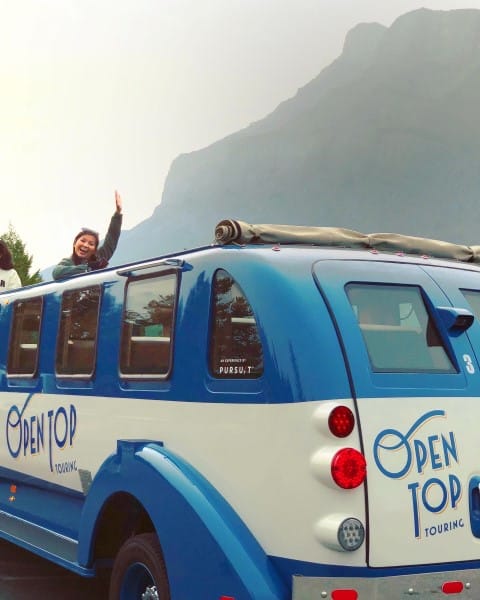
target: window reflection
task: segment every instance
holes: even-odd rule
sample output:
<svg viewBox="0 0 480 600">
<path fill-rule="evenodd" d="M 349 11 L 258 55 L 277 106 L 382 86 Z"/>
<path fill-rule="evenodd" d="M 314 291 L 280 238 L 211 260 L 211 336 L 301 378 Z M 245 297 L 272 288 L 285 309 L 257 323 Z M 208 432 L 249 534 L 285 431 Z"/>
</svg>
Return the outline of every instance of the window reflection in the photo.
<svg viewBox="0 0 480 600">
<path fill-rule="evenodd" d="M 427 310 L 420 289 L 414 286 L 364 284 L 348 284 L 345 289 L 359 324 L 366 345 L 373 370 L 383 372 L 455 372 L 434 320 Z"/>
<path fill-rule="evenodd" d="M 90 376 L 94 374 L 98 323 L 101 291 L 99 285 L 88 288 L 64 292 L 62 296 L 61 314 L 56 356 L 56 371 L 58 375 L 69 376 Z"/>
<path fill-rule="evenodd" d="M 39 297 L 15 302 L 13 309 L 13 322 L 9 348 L 8 365 L 7 370 L 9 375 L 34 376 L 37 368 L 40 330 L 42 310 L 43 305 L 42 298 Z"/>
<path fill-rule="evenodd" d="M 171 362 L 171 344 L 174 316 L 174 305 L 177 279 L 175 274 L 169 274 L 160 277 L 144 279 L 130 282 L 128 286 L 123 322 L 122 335 L 121 370 L 122 374 L 134 376 L 166 376 L 170 370 Z"/>
<path fill-rule="evenodd" d="M 215 377 L 224 378 L 255 378 L 261 376 L 263 372 L 263 352 L 255 318 L 252 309 L 241 288 L 225 270 L 218 270 L 214 278 L 213 285 L 213 318 L 211 338 L 210 361 L 211 372 Z"/>
</svg>

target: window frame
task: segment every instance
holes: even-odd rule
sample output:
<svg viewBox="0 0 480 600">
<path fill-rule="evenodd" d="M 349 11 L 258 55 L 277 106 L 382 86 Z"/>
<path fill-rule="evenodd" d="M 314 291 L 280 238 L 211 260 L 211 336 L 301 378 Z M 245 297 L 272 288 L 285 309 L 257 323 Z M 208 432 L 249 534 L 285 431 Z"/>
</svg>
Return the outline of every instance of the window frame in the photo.
<svg viewBox="0 0 480 600">
<path fill-rule="evenodd" d="M 216 381 L 253 381 L 258 380 L 263 377 L 265 370 L 264 350 L 257 320 L 251 303 L 237 279 L 225 268 L 222 267 L 215 270 L 212 277 L 210 305 L 210 313 L 208 337 L 208 371 L 210 376 Z M 259 361 L 259 372 L 254 371 L 253 375 L 240 373 L 229 373 L 221 374 L 217 372 L 221 367 L 219 360 L 215 361 L 215 357 L 218 352 L 214 346 L 216 338 L 215 329 L 217 321 L 217 293 L 215 289 L 217 278 L 220 273 L 224 273 L 224 277 L 229 277 L 240 293 L 249 310 L 250 314 L 246 316 L 231 316 L 230 323 L 234 325 L 246 324 L 255 328 L 256 343 L 259 344 L 260 354 L 257 358 Z M 234 370 L 237 366 L 244 367 L 249 365 L 238 365 L 241 358 L 230 356 L 226 357 Z M 247 356 L 243 361 L 249 361 Z"/>
<path fill-rule="evenodd" d="M 59 316 L 57 328 L 54 361 L 54 366 L 55 376 L 59 379 L 73 379 L 90 380 L 94 378 L 97 367 L 97 358 L 98 342 L 100 330 L 100 321 L 101 309 L 103 298 L 103 288 L 101 284 L 95 284 L 87 286 L 64 290 L 61 295 L 59 306 Z M 77 344 L 79 351 L 83 342 L 89 342 L 93 340 L 70 339 L 72 328 L 65 329 L 62 336 L 62 322 L 64 310 L 64 301 L 68 296 L 72 297 L 75 295 L 88 290 L 98 290 L 98 300 L 96 308 L 94 336 L 92 345 L 93 351 L 91 354 L 91 369 L 87 372 L 83 372 L 73 369 L 68 372 L 61 372 L 59 369 L 59 351 L 61 345 L 64 347 L 61 354 L 65 355 L 69 353 L 68 347 L 71 346 L 71 351 Z M 66 359 L 64 368 L 69 365 Z"/>
<path fill-rule="evenodd" d="M 6 369 L 6 374 L 7 378 L 14 378 L 33 379 L 37 377 L 38 373 L 40 353 L 42 324 L 43 320 L 44 302 L 44 297 L 43 295 L 26 298 L 15 299 L 12 306 L 12 311 Z M 19 306 L 35 302 L 40 302 L 39 312 L 34 315 L 38 321 L 38 330 L 28 330 L 37 334 L 37 341 L 29 343 L 23 342 L 17 343 L 17 338 L 20 338 L 21 333 L 25 331 L 24 329 L 17 330 L 17 310 Z M 12 365 L 16 362 L 11 358 L 14 352 L 20 353 L 21 350 L 35 350 L 34 355 L 33 368 L 30 372 L 12 371 Z M 24 318 L 32 315 L 23 315 Z"/>
<path fill-rule="evenodd" d="M 380 374 L 445 374 L 450 375 L 459 372 L 456 363 L 452 358 L 450 346 L 446 341 L 439 325 L 421 286 L 408 283 L 396 283 L 369 281 L 351 281 L 346 284 L 344 289 L 349 303 L 355 315 L 355 319 L 360 330 L 362 339 L 369 359 L 370 367 L 373 373 Z M 416 316 L 419 328 L 417 332 L 414 328 L 404 327 L 400 324 L 387 323 L 383 324 L 362 322 L 362 320 L 355 310 L 350 294 L 356 288 L 368 288 L 372 290 L 371 297 L 374 293 L 374 289 L 381 290 L 401 290 L 407 293 L 413 289 L 416 293 L 416 298 L 424 310 L 424 316 L 427 320 L 425 330 Z M 435 367 L 425 367 L 411 368 L 406 362 L 404 366 L 378 366 L 375 361 L 371 336 L 386 334 L 394 335 L 396 333 L 402 335 L 407 333 L 414 335 L 425 335 L 425 354 L 422 358 L 431 360 L 433 365 L 434 358 L 432 353 L 427 352 L 429 348 L 438 347 L 443 350 L 442 360 L 448 362 L 449 368 Z M 428 335 L 433 339 L 438 340 L 439 344 L 428 344 Z M 398 344 L 389 342 L 390 348 Z M 402 320 L 399 310 L 398 321 Z M 398 301 L 398 307 L 402 304 Z M 422 338 L 417 338 L 422 342 Z"/>
<path fill-rule="evenodd" d="M 166 380 L 171 377 L 173 370 L 173 361 L 175 337 L 176 317 L 180 284 L 181 274 L 178 269 L 168 269 L 164 271 L 157 271 L 153 273 L 129 277 L 125 286 L 120 328 L 120 342 L 118 362 L 118 368 L 119 378 L 124 381 Z M 168 336 L 151 336 L 147 335 L 139 336 L 130 335 L 128 342 L 128 349 L 125 334 L 126 329 L 125 324 L 126 322 L 125 318 L 128 308 L 128 295 L 131 287 L 146 281 L 153 280 L 159 280 L 169 277 L 173 279 L 172 293 L 173 299 L 171 309 L 170 331 Z M 131 352 L 132 348 L 132 341 L 137 344 L 151 344 L 168 342 L 168 367 L 165 372 L 153 373 L 137 371 L 127 372 L 124 367 L 124 362 L 123 358 L 125 353 Z"/>
</svg>

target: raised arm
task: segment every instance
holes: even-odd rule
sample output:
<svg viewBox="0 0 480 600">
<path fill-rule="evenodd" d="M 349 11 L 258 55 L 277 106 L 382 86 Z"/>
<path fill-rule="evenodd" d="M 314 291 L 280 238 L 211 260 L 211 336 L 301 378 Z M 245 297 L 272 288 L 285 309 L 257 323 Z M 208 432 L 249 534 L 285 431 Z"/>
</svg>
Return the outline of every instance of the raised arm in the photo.
<svg viewBox="0 0 480 600">
<path fill-rule="evenodd" d="M 119 192 L 115 189 L 115 198 L 116 210 L 111 219 L 109 227 L 104 241 L 101 247 L 99 247 L 96 253 L 97 258 L 109 261 L 115 250 L 121 233 L 122 217 L 122 200 Z"/>
</svg>

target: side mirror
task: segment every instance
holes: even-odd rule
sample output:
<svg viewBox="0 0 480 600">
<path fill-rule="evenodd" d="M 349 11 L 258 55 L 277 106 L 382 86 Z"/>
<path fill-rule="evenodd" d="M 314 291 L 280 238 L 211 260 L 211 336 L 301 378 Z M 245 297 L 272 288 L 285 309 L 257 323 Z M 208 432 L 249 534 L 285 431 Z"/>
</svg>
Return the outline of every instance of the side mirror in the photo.
<svg viewBox="0 0 480 600">
<path fill-rule="evenodd" d="M 451 307 L 435 307 L 443 323 L 448 331 L 456 332 L 458 333 L 466 331 L 472 324 L 474 320 L 474 316 L 472 312 L 466 309 Z"/>
</svg>

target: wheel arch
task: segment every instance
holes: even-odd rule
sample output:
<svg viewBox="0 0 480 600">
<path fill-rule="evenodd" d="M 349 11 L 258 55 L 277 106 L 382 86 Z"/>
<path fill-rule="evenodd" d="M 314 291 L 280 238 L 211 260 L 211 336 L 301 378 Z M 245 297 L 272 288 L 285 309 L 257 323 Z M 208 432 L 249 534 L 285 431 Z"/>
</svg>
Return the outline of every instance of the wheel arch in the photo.
<svg viewBox="0 0 480 600">
<path fill-rule="evenodd" d="M 119 523 L 127 529 L 133 525 L 132 533 L 138 533 L 151 524 L 159 539 L 164 557 L 173 598 L 186 597 L 191 593 L 192 576 L 200 597 L 217 597 L 223 594 L 235 595 L 236 600 L 283 600 L 288 597 L 287 588 L 255 538 L 232 508 L 211 484 L 187 462 L 164 447 L 161 443 L 145 440 L 129 441 L 118 441 L 117 452 L 105 461 L 92 483 L 82 513 L 79 541 L 79 561 L 83 566 L 91 565 L 96 554 L 106 548 L 115 552 L 121 537 L 116 531 L 116 541 L 108 543 L 109 518 L 120 511 L 132 511 L 131 515 L 122 515 Z"/>
<path fill-rule="evenodd" d="M 109 563 L 109 559 L 115 556 L 119 549 L 128 538 L 134 535 L 155 531 L 155 528 L 147 511 L 137 498 L 130 493 L 122 491 L 117 491 L 107 498 L 96 521 L 91 546 L 91 558 L 90 562 Z"/>
</svg>

